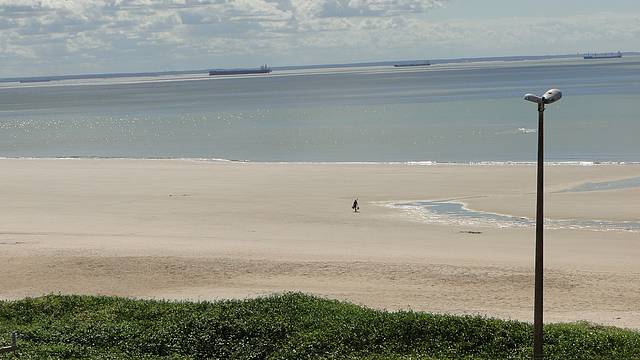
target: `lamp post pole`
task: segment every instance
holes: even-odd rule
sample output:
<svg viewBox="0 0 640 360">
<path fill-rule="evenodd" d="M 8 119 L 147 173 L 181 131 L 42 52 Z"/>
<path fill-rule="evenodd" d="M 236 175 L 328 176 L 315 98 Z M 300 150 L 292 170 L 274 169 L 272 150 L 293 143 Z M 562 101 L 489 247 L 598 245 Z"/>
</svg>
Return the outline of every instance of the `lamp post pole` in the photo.
<svg viewBox="0 0 640 360">
<path fill-rule="evenodd" d="M 544 224 L 543 205 L 544 195 L 543 197 L 544 177 L 544 114 L 545 106 L 544 102 L 538 102 L 538 145 L 537 168 L 537 189 L 536 222 L 536 239 L 535 262 L 535 284 L 534 307 L 534 359 L 539 360 L 543 359 L 543 291 L 543 228 Z"/>
<path fill-rule="evenodd" d="M 544 198 L 544 117 L 545 105 L 553 103 L 561 99 L 562 95 L 561 91 L 557 89 L 550 89 L 543 96 L 539 97 L 532 94 L 526 94 L 524 98 L 525 100 L 536 103 L 538 107 L 538 143 L 537 166 L 537 191 L 536 214 L 536 244 L 535 248 L 534 291 L 534 332 L 533 353 L 535 360 L 540 360 L 544 359 L 543 344 L 543 264 L 544 266 L 543 257 L 544 253 L 543 246 L 544 212 L 543 202 Z"/>
</svg>

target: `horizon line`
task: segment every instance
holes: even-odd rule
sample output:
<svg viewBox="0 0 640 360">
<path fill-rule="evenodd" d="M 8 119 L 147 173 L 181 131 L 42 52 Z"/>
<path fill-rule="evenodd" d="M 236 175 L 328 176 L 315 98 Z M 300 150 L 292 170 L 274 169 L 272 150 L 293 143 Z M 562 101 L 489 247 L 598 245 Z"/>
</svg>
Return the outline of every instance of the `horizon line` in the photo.
<svg viewBox="0 0 640 360">
<path fill-rule="evenodd" d="M 393 60 L 361 61 L 341 63 L 307 64 L 293 64 L 287 65 L 271 66 L 271 69 L 278 70 L 295 70 L 321 68 L 354 67 L 367 66 L 383 66 L 392 65 L 398 63 L 427 60 L 434 64 L 454 63 L 468 61 L 484 62 L 504 60 L 532 60 L 555 59 L 579 57 L 586 53 L 578 53 L 569 54 L 524 55 L 487 56 L 426 59 L 427 58 L 415 59 Z M 0 82 L 12 82 L 24 80 L 40 81 L 103 78 L 134 77 L 143 76 L 182 75 L 205 73 L 213 69 L 234 69 L 232 68 L 212 68 L 179 70 L 165 70 L 142 72 L 117 72 L 66 74 L 54 75 L 32 75 L 20 76 L 0 77 Z M 627 56 L 640 55 L 640 51 L 615 51 Z"/>
</svg>

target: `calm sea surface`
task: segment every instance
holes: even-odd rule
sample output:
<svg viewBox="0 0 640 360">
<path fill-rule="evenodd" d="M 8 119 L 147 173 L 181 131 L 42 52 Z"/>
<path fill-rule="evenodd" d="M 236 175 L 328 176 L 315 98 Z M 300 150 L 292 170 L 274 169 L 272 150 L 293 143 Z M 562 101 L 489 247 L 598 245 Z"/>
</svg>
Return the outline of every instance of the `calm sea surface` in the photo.
<svg viewBox="0 0 640 360">
<path fill-rule="evenodd" d="M 542 93 L 553 86 L 564 91 L 564 99 L 550 106 L 545 114 L 547 158 L 553 161 L 599 161 L 640 162 L 640 56 L 611 60 L 557 60 L 436 65 L 426 68 L 385 68 L 333 69 L 275 72 L 268 76 L 213 78 L 204 75 L 131 79 L 84 80 L 21 84 L 17 83 L 0 83 L 0 157 L 113 157 L 136 158 L 217 158 L 260 161 L 405 161 L 469 162 L 484 161 L 535 161 L 537 116 L 536 105 L 521 100 L 525 92 Z"/>
</svg>

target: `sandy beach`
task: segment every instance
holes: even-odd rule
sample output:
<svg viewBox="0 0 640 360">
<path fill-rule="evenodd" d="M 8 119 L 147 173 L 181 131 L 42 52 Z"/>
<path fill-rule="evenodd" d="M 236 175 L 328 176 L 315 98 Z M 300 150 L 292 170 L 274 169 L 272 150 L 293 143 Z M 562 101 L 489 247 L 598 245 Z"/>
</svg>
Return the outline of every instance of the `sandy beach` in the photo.
<svg viewBox="0 0 640 360">
<path fill-rule="evenodd" d="M 208 300 L 251 297 L 286 291 L 301 291 L 385 309 L 410 309 L 434 312 L 479 314 L 528 321 L 532 319 L 534 229 L 467 226 L 423 223 L 400 210 L 382 206 L 385 201 L 459 199 L 471 209 L 532 218 L 535 211 L 535 167 L 523 165 L 468 166 L 464 165 L 342 164 L 290 164 L 217 162 L 178 160 L 58 160 L 0 159 L 2 202 L 0 206 L 0 298 L 11 299 L 54 293 L 102 294 L 146 298 Z M 585 321 L 640 329 L 640 232 L 561 229 L 546 231 L 545 322 Z M 594 219 L 616 221 L 640 221 L 640 187 L 584 192 L 559 192 L 581 184 L 640 177 L 640 165 L 606 165 L 602 166 L 547 166 L 546 216 L 553 219 Z M 360 199 L 361 213 L 353 213 L 350 208 L 354 196 Z"/>
</svg>

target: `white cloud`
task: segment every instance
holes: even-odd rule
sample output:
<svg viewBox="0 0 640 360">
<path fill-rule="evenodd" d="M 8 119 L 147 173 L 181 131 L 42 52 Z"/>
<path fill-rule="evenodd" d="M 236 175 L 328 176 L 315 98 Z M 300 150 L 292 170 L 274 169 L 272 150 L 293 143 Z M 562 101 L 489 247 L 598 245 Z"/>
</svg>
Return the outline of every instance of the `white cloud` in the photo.
<svg viewBox="0 0 640 360">
<path fill-rule="evenodd" d="M 637 15 L 604 13 L 563 18 L 506 18 L 480 21 L 456 20 L 426 21 L 424 14 L 447 4 L 446 0 L 0 0 L 0 47 L 2 63 L 0 76 L 33 75 L 33 69 L 46 73 L 73 73 L 93 71 L 132 71 L 254 65 L 266 62 L 281 64 L 332 62 L 394 58 L 506 54 L 546 52 L 571 52 L 583 44 L 605 42 L 612 45 L 640 38 L 640 20 Z"/>
</svg>

